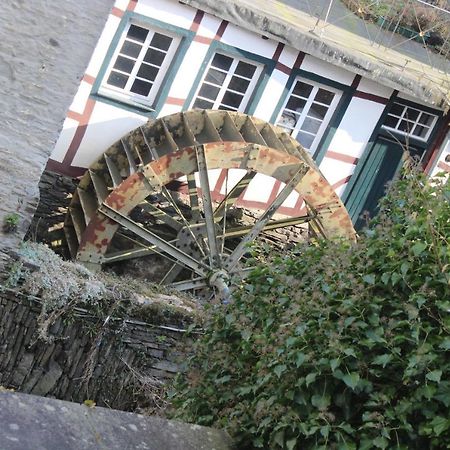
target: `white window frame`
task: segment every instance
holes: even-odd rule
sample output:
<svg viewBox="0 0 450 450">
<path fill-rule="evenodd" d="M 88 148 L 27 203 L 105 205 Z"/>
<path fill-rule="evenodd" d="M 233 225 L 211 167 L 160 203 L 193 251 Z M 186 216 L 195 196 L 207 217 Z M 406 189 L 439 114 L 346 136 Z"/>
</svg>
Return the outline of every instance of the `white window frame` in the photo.
<svg viewBox="0 0 450 450">
<path fill-rule="evenodd" d="M 324 106 L 328 108 L 320 126 L 310 147 L 305 149 L 313 156 L 316 151 L 319 143 L 335 111 L 343 93 L 341 90 L 322 84 L 309 79 L 298 76 L 294 80 L 277 118 L 275 123 L 290 133 L 292 137 L 297 138 L 297 136 L 300 131 L 307 134 L 313 134 L 300 129 L 304 122 L 314 101 L 314 99 L 319 89 L 323 89 L 333 93 L 334 95 L 333 99 L 329 105 L 317 102 L 320 106 Z M 293 129 L 284 127 L 279 123 L 282 116 L 290 99 L 297 82 L 301 82 L 312 86 L 313 88 L 307 100 L 302 112 Z"/>
<path fill-rule="evenodd" d="M 121 35 L 101 82 L 98 92 L 99 94 L 141 107 L 153 111 L 153 106 L 157 95 L 160 90 L 164 78 L 167 73 L 171 63 L 181 42 L 182 37 L 174 33 L 139 21 L 131 20 L 127 24 Z M 155 33 L 158 33 L 172 38 L 172 41 L 161 66 L 155 79 L 148 95 L 146 96 L 129 91 L 135 80 L 149 46 L 151 40 Z M 142 46 L 142 47 L 130 74 L 126 73 L 129 78 L 125 87 L 121 88 L 108 84 L 107 82 L 127 35 L 129 28 L 133 25 L 143 28 L 149 31 L 144 42 L 135 42 Z M 114 69 L 114 71 L 120 72 L 120 70 Z"/>
<path fill-rule="evenodd" d="M 401 135 L 424 142 L 428 141 L 431 134 L 438 119 L 438 115 L 425 110 L 423 110 L 418 107 L 413 107 L 399 101 L 395 101 L 394 104 L 398 105 L 403 106 L 403 110 L 400 116 L 391 112 L 392 110 L 387 113 L 386 119 L 389 117 L 393 117 L 397 119 L 397 126 L 394 128 L 383 124 L 382 128 Z M 422 116 L 422 114 L 426 114 L 432 116 L 433 118 L 431 125 L 426 125 L 419 122 L 419 120 Z M 428 131 L 424 137 L 416 136 L 418 135 L 413 134 L 417 126 L 428 128 Z M 398 127 L 403 120 L 413 125 L 409 132 L 406 132 L 398 129 Z M 407 110 L 414 110 L 419 112 L 419 114 L 415 120 L 408 119 Z"/>
<path fill-rule="evenodd" d="M 238 109 L 235 111 L 243 112 L 246 108 L 259 80 L 264 68 L 264 65 L 253 60 L 235 56 L 223 51 L 215 51 L 211 56 L 207 67 L 203 74 L 189 108 L 193 108 L 195 101 L 199 98 L 209 102 L 213 100 L 202 97 L 198 97 L 199 92 L 211 67 L 212 62 L 216 54 L 220 54 L 233 59 L 233 61 L 221 86 L 208 82 L 209 85 L 220 87 L 220 89 L 216 99 L 213 103 L 212 109 L 218 109 L 222 102 L 224 96 L 227 92 L 236 93 L 242 96 L 242 93 L 227 88 L 228 87 L 239 62 L 244 62 L 256 66 L 255 72 L 248 86 L 245 94 Z M 224 72 L 226 71 L 214 67 L 214 69 Z M 239 77 L 246 78 L 241 76 Z"/>
</svg>

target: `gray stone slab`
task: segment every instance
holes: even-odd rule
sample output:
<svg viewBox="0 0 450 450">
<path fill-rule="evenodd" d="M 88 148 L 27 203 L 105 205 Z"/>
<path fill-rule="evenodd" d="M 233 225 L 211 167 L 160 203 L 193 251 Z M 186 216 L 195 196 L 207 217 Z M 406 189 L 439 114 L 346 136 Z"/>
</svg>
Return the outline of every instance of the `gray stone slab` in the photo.
<svg viewBox="0 0 450 450">
<path fill-rule="evenodd" d="M 175 421 L 170 421 L 156 417 L 151 417 L 98 407 L 90 408 L 84 405 L 36 396 L 3 391 L 0 395 L 0 450 L 7 450 L 209 450 L 230 450 L 233 444 L 226 432 Z"/>
</svg>

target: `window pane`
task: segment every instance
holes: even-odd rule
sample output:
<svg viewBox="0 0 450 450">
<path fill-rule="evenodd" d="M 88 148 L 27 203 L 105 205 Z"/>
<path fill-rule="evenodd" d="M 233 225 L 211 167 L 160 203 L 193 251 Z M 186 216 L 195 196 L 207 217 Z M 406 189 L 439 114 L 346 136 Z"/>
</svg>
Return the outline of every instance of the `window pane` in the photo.
<svg viewBox="0 0 450 450">
<path fill-rule="evenodd" d="M 412 128 L 412 124 L 409 122 L 405 120 L 402 120 L 399 125 L 397 129 L 406 133 L 408 133 L 410 132 Z"/>
<path fill-rule="evenodd" d="M 135 63 L 135 60 L 131 60 L 131 59 L 120 56 L 119 55 L 114 65 L 114 69 L 116 69 L 124 72 L 131 73 L 132 70 Z"/>
<path fill-rule="evenodd" d="M 223 70 L 228 71 L 233 61 L 233 59 L 224 55 L 217 53 L 214 57 L 211 64 L 213 66 L 219 68 Z"/>
<path fill-rule="evenodd" d="M 140 42 L 144 42 L 148 34 L 148 30 L 135 25 L 131 25 L 127 34 L 127 37 Z"/>
<path fill-rule="evenodd" d="M 245 93 L 250 83 L 250 81 L 245 79 L 234 76 L 233 76 L 229 84 L 228 88 L 242 93 Z"/>
<path fill-rule="evenodd" d="M 144 61 L 151 63 L 158 66 L 161 66 L 166 55 L 166 53 L 150 48 L 149 48 L 146 53 L 145 58 L 144 56 Z"/>
<path fill-rule="evenodd" d="M 385 121 L 385 126 L 392 128 L 396 128 L 397 124 L 399 119 L 395 117 L 388 115 Z"/>
<path fill-rule="evenodd" d="M 256 66 L 245 62 L 240 61 L 242 62 L 239 62 L 235 71 L 236 74 L 249 78 L 252 78 L 256 70 Z"/>
<path fill-rule="evenodd" d="M 394 103 L 394 104 L 391 109 L 390 114 L 393 114 L 397 116 L 401 116 L 405 108 L 404 106 L 397 103 Z"/>
<path fill-rule="evenodd" d="M 213 103 L 207 101 L 202 99 L 197 99 L 194 104 L 193 107 L 193 108 L 204 109 L 210 109 L 213 107 Z"/>
<path fill-rule="evenodd" d="M 235 108 L 220 104 L 218 109 L 220 110 L 235 111 L 238 109 L 236 108 Z"/>
<path fill-rule="evenodd" d="M 239 106 L 243 98 L 243 96 L 239 94 L 228 92 L 227 91 L 223 97 L 222 102 L 222 103 L 229 106 L 236 108 L 239 108 Z"/>
<path fill-rule="evenodd" d="M 328 110 L 328 108 L 324 106 L 318 105 L 313 103 L 311 106 L 310 110 L 308 111 L 308 115 L 319 119 L 323 119 L 325 116 Z"/>
<path fill-rule="evenodd" d="M 220 89 L 219 87 L 212 86 L 208 84 L 204 83 L 201 88 L 199 92 L 198 96 L 202 97 L 206 97 L 207 99 L 214 100 L 216 99 Z"/>
<path fill-rule="evenodd" d="M 296 138 L 298 142 L 300 142 L 304 147 L 308 149 L 311 148 L 312 145 L 316 136 L 308 134 L 300 131 L 297 136 Z"/>
<path fill-rule="evenodd" d="M 431 115 L 426 113 L 422 113 L 421 117 L 420 115 L 419 123 L 425 125 L 431 126 L 432 122 L 433 124 L 434 116 Z"/>
<path fill-rule="evenodd" d="M 151 81 L 154 81 L 158 73 L 158 68 L 146 64 L 142 64 L 137 74 L 138 77 L 141 77 Z"/>
<path fill-rule="evenodd" d="M 293 111 L 302 112 L 303 109 L 306 103 L 306 100 L 301 99 L 297 97 L 291 97 L 288 102 L 286 106 L 286 108 L 291 110 Z"/>
<path fill-rule="evenodd" d="M 280 119 L 277 124 L 279 126 L 292 130 L 295 126 L 297 119 L 296 114 L 285 111 L 282 115 Z"/>
<path fill-rule="evenodd" d="M 409 120 L 414 121 L 416 120 L 420 113 L 420 111 L 411 108 L 407 108 L 404 117 L 407 118 Z"/>
<path fill-rule="evenodd" d="M 134 58 L 137 58 L 141 50 L 142 46 L 138 44 L 127 41 L 125 41 L 120 52 L 121 53 L 125 55 L 130 56 Z"/>
<path fill-rule="evenodd" d="M 318 131 L 320 127 L 322 122 L 319 120 L 314 119 L 307 117 L 304 121 L 301 127 L 302 130 L 310 132 L 316 134 Z"/>
<path fill-rule="evenodd" d="M 305 98 L 309 97 L 313 88 L 314 87 L 310 85 L 299 81 L 297 81 L 294 88 L 293 93 L 293 94 L 301 96 Z"/>
<path fill-rule="evenodd" d="M 225 79 L 226 75 L 226 73 L 218 71 L 218 70 L 211 68 L 210 68 L 205 79 L 205 81 L 211 82 L 220 86 L 222 85 Z"/>
<path fill-rule="evenodd" d="M 163 35 L 159 33 L 155 33 L 151 41 L 150 45 L 153 47 L 163 50 L 168 50 L 173 39 L 171 37 Z"/>
<path fill-rule="evenodd" d="M 107 83 L 110 85 L 115 86 L 119 88 L 124 88 L 127 82 L 128 78 L 128 76 L 123 74 L 112 71 L 108 78 Z"/>
<path fill-rule="evenodd" d="M 422 137 L 422 138 L 426 137 L 427 134 L 429 129 L 428 127 L 420 126 L 422 125 L 417 125 L 414 130 L 413 134 L 418 137 Z"/>
<path fill-rule="evenodd" d="M 144 82 L 146 81 L 136 79 L 133 84 L 131 88 L 131 91 L 135 93 L 143 96 L 147 96 L 149 93 L 152 86 L 152 83 Z"/>
<path fill-rule="evenodd" d="M 320 88 L 317 93 L 315 97 L 315 101 L 325 104 L 330 105 L 334 97 L 334 93 Z"/>
</svg>

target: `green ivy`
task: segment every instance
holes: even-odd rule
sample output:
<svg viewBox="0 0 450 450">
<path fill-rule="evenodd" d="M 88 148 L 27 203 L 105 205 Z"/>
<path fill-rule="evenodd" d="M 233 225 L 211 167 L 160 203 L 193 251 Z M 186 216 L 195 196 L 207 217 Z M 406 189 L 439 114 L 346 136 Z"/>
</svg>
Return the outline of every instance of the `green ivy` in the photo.
<svg viewBox="0 0 450 450">
<path fill-rule="evenodd" d="M 450 186 L 443 178 L 430 185 L 422 175 L 409 171 L 394 185 L 382 203 L 378 217 L 362 235 L 356 245 L 345 242 L 320 242 L 314 246 L 300 246 L 289 256 L 272 256 L 270 262 L 258 265 L 247 280 L 235 292 L 232 304 L 213 310 L 205 334 L 199 342 L 186 376 L 178 381 L 171 395 L 176 417 L 192 422 L 224 428 L 234 436 L 239 448 L 308 449 L 450 449 L 450 278 L 449 274 Z"/>
</svg>

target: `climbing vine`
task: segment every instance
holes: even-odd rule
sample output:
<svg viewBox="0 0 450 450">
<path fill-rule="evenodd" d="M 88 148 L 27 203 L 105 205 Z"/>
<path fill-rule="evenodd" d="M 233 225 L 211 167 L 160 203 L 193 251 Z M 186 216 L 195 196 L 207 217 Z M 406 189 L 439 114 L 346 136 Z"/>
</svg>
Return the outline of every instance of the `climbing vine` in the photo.
<svg viewBox="0 0 450 450">
<path fill-rule="evenodd" d="M 235 291 L 233 304 L 212 311 L 203 339 L 199 341 L 187 375 L 179 380 L 171 395 L 176 417 L 200 424 L 226 428 L 235 438 L 239 448 L 308 449 L 427 449 L 450 448 L 450 245 L 450 185 L 443 178 L 431 184 L 421 175 L 410 169 L 405 172 L 382 203 L 378 217 L 362 235 L 356 245 L 345 242 L 320 242 L 313 246 L 300 246 L 288 257 L 271 256 L 270 261 L 258 265 L 247 280 Z"/>
</svg>

